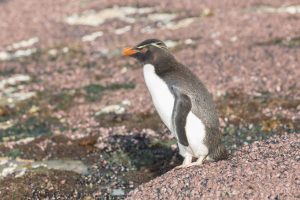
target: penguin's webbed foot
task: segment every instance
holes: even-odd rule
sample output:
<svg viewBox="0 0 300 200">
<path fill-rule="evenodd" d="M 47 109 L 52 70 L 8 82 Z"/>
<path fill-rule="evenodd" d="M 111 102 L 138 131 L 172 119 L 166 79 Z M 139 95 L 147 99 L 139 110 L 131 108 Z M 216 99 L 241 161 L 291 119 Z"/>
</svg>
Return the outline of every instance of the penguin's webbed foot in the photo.
<svg viewBox="0 0 300 200">
<path fill-rule="evenodd" d="M 190 163 L 183 162 L 183 164 L 175 167 L 174 169 L 176 170 L 186 168 L 188 168 L 192 166 L 198 166 L 202 165 L 204 160 L 205 160 L 206 156 L 202 156 L 198 158 L 197 161 L 193 162 L 188 162 Z"/>
<path fill-rule="evenodd" d="M 196 165 L 194 161 L 193 163 L 185 164 L 180 165 L 175 167 L 174 169 L 177 170 L 191 167 L 192 166 Z"/>
</svg>

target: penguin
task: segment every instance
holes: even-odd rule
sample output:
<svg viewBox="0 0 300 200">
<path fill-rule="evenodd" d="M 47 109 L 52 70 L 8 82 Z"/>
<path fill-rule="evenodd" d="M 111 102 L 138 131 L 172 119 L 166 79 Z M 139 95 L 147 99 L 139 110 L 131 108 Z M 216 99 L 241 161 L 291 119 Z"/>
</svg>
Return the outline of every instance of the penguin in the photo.
<svg viewBox="0 0 300 200">
<path fill-rule="evenodd" d="M 164 43 L 160 40 L 156 39 L 148 39 L 133 47 L 128 47 L 123 49 L 123 55 L 137 59 L 142 64 L 145 82 L 152 98 L 153 103 L 161 119 L 177 140 L 180 155 L 184 158 L 183 164 L 176 168 L 188 167 L 194 165 L 201 165 L 204 160 L 212 160 L 216 161 L 228 158 L 228 154 L 221 142 L 222 135 L 219 129 L 219 124 L 217 112 L 211 95 L 203 83 L 199 79 L 190 69 L 179 62 L 175 58 Z M 198 159 L 193 162 L 194 158 Z"/>
</svg>

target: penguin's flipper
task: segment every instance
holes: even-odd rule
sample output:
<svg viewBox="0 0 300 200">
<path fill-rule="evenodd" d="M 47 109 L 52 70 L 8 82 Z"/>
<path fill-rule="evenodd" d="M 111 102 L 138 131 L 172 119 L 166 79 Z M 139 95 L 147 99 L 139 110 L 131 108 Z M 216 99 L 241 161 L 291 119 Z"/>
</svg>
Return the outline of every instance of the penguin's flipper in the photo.
<svg viewBox="0 0 300 200">
<path fill-rule="evenodd" d="M 172 114 L 172 125 L 178 140 L 180 144 L 184 145 L 185 146 L 189 146 L 189 145 L 185 129 L 187 116 L 190 111 L 192 106 L 190 98 L 186 95 L 182 93 L 179 89 L 173 86 L 172 88 L 175 99 L 174 106 Z"/>
</svg>

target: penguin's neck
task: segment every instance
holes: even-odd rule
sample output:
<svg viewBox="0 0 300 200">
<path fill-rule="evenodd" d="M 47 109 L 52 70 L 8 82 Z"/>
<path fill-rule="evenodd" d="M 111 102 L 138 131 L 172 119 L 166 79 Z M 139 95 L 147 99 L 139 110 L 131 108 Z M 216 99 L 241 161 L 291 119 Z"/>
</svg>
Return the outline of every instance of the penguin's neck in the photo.
<svg viewBox="0 0 300 200">
<path fill-rule="evenodd" d="M 150 68 L 149 66 L 151 65 L 154 69 L 155 74 L 161 77 L 165 74 L 175 69 L 178 64 L 176 60 L 173 56 L 167 55 L 169 56 L 157 55 L 156 56 L 152 56 L 148 59 L 144 60 L 144 62 L 142 63 L 145 69 L 146 64 L 148 67 L 146 68 Z"/>
</svg>

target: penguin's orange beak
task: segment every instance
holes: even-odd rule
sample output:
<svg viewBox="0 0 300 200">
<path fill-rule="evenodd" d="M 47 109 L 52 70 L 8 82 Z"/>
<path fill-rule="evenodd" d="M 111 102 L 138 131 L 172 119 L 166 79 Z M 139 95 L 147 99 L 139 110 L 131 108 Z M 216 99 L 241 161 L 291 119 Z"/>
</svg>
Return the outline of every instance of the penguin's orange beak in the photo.
<svg viewBox="0 0 300 200">
<path fill-rule="evenodd" d="M 132 49 L 134 48 L 127 47 L 123 49 L 123 56 L 131 56 L 137 53 L 139 51 Z"/>
</svg>

